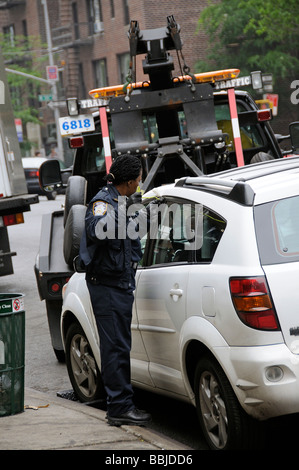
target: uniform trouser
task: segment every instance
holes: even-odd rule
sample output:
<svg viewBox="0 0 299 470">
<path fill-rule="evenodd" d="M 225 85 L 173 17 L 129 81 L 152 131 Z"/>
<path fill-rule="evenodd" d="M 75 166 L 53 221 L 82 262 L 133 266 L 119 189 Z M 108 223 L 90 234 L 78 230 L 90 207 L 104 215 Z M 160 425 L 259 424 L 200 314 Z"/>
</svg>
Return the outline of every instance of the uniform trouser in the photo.
<svg viewBox="0 0 299 470">
<path fill-rule="evenodd" d="M 94 313 L 96 320 L 100 341 L 101 365 L 101 372 L 104 385 L 107 395 L 107 409 L 109 416 L 117 416 L 128 411 L 134 407 L 133 402 L 133 392 L 131 384 L 130 363 L 131 337 L 131 328 L 133 296 L 133 292 L 113 287 L 98 284 L 96 285 L 87 282 Z"/>
</svg>

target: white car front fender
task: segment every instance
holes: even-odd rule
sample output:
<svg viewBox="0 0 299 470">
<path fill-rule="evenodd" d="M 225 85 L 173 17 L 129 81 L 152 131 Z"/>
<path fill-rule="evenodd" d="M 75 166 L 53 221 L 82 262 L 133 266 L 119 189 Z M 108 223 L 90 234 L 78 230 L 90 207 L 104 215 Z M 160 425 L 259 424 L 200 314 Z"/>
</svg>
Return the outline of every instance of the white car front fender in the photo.
<svg viewBox="0 0 299 470">
<path fill-rule="evenodd" d="M 70 312 L 76 319 L 82 328 L 86 336 L 92 350 L 99 369 L 101 368 L 100 352 L 99 347 L 99 338 L 95 319 L 92 308 L 89 294 L 85 280 L 84 275 L 76 273 L 72 277 L 69 282 L 69 286 L 66 287 L 63 300 L 61 323 L 62 339 L 65 348 L 66 329 L 65 326 L 67 318 Z"/>
</svg>

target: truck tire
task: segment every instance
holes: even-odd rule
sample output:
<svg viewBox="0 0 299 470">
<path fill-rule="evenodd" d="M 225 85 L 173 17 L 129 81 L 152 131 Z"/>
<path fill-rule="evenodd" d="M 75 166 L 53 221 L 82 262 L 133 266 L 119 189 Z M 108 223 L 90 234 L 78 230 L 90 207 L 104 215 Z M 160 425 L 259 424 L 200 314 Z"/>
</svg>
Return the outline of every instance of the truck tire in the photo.
<svg viewBox="0 0 299 470">
<path fill-rule="evenodd" d="M 267 153 L 263 152 L 259 152 L 253 156 L 250 162 L 251 164 L 255 163 L 262 162 L 274 159 L 275 158 L 271 155 Z"/>
<path fill-rule="evenodd" d="M 63 247 L 65 262 L 73 269 L 73 259 L 77 256 L 79 252 L 80 242 L 82 234 L 85 224 L 85 220 L 86 206 L 77 204 L 71 207 L 68 216 L 65 227 L 64 234 L 64 242 Z"/>
<path fill-rule="evenodd" d="M 70 209 L 74 205 L 85 205 L 86 201 L 86 181 L 84 177 L 77 175 L 69 177 L 65 195 L 64 223 L 64 227 L 67 221 Z"/>
</svg>

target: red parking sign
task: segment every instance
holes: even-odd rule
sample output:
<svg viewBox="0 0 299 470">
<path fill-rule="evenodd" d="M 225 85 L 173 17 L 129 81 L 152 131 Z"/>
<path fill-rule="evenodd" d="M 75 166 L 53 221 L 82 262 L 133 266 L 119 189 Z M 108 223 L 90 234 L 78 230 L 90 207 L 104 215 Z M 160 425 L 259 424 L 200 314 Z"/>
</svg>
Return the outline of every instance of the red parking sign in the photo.
<svg viewBox="0 0 299 470">
<path fill-rule="evenodd" d="M 48 80 L 58 81 L 58 67 L 56 66 L 47 66 L 47 76 Z"/>
</svg>

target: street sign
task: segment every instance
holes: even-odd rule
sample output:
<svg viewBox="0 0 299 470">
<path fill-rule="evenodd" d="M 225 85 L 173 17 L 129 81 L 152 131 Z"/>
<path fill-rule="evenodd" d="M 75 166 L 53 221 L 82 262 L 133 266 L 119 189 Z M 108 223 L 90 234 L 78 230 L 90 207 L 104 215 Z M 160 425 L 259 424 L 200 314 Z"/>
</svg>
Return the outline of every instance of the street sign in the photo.
<svg viewBox="0 0 299 470">
<path fill-rule="evenodd" d="M 58 66 L 52 65 L 54 66 L 47 66 L 47 76 L 48 80 L 57 81 L 59 80 L 58 71 Z"/>
<path fill-rule="evenodd" d="M 44 95 L 38 95 L 38 99 L 40 103 L 41 102 L 52 101 L 53 97 L 51 94 L 48 94 Z"/>
<path fill-rule="evenodd" d="M 15 125 L 17 133 L 18 140 L 19 142 L 23 142 L 23 137 L 22 120 L 19 118 L 15 118 Z"/>
<path fill-rule="evenodd" d="M 272 110 L 273 112 L 273 116 L 277 116 L 278 112 L 278 101 L 279 95 L 277 94 L 272 94 L 268 93 L 263 96 L 263 98 L 268 100 L 272 102 L 273 104 Z"/>
<path fill-rule="evenodd" d="M 102 106 L 106 106 L 109 102 L 109 99 L 103 99 L 97 98 L 99 99 L 89 99 L 81 100 L 79 103 L 81 109 L 86 109 L 98 107 Z"/>
<path fill-rule="evenodd" d="M 240 77 L 233 79 L 216 82 L 215 83 L 215 88 L 218 90 L 236 87 L 243 86 L 247 86 L 251 85 L 251 76 L 247 76 L 243 77 Z"/>
</svg>

